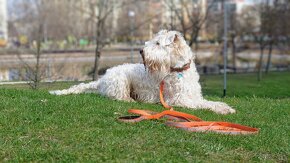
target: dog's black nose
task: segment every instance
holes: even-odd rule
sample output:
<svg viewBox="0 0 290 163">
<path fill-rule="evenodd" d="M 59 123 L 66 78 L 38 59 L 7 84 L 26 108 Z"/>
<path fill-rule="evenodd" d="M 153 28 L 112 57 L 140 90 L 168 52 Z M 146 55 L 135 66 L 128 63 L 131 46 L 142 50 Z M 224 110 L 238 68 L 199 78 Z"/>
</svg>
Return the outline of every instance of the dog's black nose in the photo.
<svg viewBox="0 0 290 163">
<path fill-rule="evenodd" d="M 141 56 L 142 55 L 143 55 L 144 52 L 142 48 L 140 51 Z"/>
</svg>

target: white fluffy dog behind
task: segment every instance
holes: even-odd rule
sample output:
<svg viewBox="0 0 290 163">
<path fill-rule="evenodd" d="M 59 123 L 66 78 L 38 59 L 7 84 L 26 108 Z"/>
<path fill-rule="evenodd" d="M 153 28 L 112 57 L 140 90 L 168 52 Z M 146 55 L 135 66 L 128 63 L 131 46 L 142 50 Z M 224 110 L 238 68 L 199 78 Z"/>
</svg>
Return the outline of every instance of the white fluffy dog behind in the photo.
<svg viewBox="0 0 290 163">
<path fill-rule="evenodd" d="M 65 90 L 50 91 L 51 94 L 59 95 L 88 93 L 97 93 L 114 99 L 128 101 L 137 101 L 149 103 L 157 103 L 160 101 L 159 96 L 159 84 L 163 79 L 165 82 L 165 87 L 164 96 L 166 101 L 169 105 L 185 107 L 195 109 L 209 109 L 217 113 L 224 114 L 233 113 L 236 111 L 226 104 L 221 102 L 208 101 L 203 98 L 199 81 L 199 75 L 196 69 L 194 61 L 195 57 L 183 37 L 179 32 L 173 31 L 162 30 L 151 40 L 145 43 L 145 47 L 140 52 L 143 59 L 143 64 L 125 64 L 108 69 L 105 75 L 101 77 L 98 81 L 94 81 L 86 84 L 82 83 Z"/>
</svg>

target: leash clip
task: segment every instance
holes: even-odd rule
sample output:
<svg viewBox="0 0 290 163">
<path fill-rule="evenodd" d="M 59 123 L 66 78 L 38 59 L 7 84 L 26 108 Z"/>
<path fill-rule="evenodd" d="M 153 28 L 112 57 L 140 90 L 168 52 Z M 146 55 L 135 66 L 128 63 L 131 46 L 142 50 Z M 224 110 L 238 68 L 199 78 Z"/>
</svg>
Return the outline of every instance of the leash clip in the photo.
<svg viewBox="0 0 290 163">
<path fill-rule="evenodd" d="M 183 73 L 177 73 L 177 75 L 178 79 L 184 78 L 183 77 Z"/>
</svg>

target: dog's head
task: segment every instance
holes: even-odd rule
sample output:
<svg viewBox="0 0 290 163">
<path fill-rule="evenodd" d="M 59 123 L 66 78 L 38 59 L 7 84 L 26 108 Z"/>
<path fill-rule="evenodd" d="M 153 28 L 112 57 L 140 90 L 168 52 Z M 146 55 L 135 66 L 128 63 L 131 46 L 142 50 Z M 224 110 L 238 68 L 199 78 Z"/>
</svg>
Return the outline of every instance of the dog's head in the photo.
<svg viewBox="0 0 290 163">
<path fill-rule="evenodd" d="M 184 66 L 188 65 L 194 58 L 194 56 L 190 48 L 187 44 L 183 37 L 180 33 L 176 31 L 172 31 L 162 30 L 155 35 L 154 38 L 149 41 L 145 43 L 145 47 L 140 51 L 140 53 L 142 57 L 145 68 L 147 68 L 151 72 L 170 72 L 170 70 L 175 69 L 180 69 L 184 68 Z"/>
</svg>

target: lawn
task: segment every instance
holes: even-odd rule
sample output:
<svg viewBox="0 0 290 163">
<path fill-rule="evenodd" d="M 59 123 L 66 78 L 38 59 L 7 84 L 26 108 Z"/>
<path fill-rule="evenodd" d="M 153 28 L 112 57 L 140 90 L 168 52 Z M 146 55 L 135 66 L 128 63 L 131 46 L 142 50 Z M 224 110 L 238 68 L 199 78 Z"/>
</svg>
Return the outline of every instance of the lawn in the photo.
<svg viewBox="0 0 290 163">
<path fill-rule="evenodd" d="M 93 94 L 58 96 L 49 95 L 46 90 L 64 88 L 76 83 L 59 83 L 43 84 L 41 89 L 37 91 L 30 90 L 25 85 L 9 86 L 0 86 L 0 161 L 28 162 L 42 161 L 83 162 L 87 161 L 106 162 L 250 162 L 290 162 L 290 72 L 272 73 L 265 75 L 261 82 L 257 82 L 255 74 L 229 75 L 228 88 L 228 97 L 220 98 L 222 94 L 222 76 L 202 76 L 203 93 L 207 99 L 224 101 L 236 109 L 238 113 L 230 115 L 218 115 L 210 111 L 202 110 L 194 111 L 182 108 L 176 108 L 176 110 L 193 114 L 205 120 L 220 121 L 227 121 L 260 128 L 258 135 L 236 136 L 211 133 L 192 133 L 165 126 L 161 121 L 143 121 L 136 124 L 121 123 L 116 120 L 119 115 L 127 115 L 126 111 L 130 108 L 150 109 L 157 111 L 163 110 L 162 106 L 157 104 L 130 103 L 110 100 L 110 99 Z"/>
</svg>

